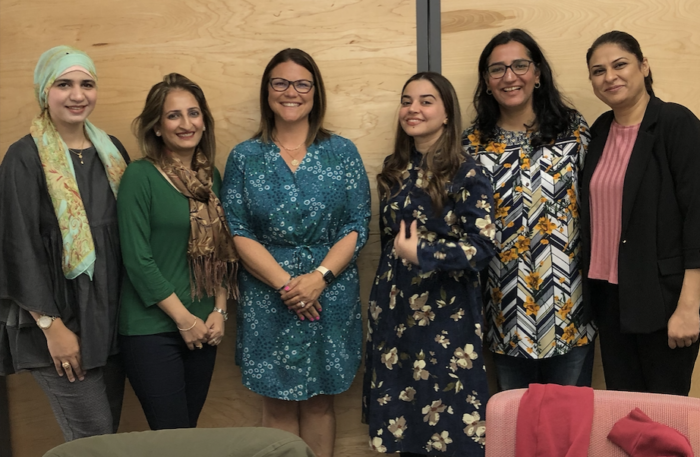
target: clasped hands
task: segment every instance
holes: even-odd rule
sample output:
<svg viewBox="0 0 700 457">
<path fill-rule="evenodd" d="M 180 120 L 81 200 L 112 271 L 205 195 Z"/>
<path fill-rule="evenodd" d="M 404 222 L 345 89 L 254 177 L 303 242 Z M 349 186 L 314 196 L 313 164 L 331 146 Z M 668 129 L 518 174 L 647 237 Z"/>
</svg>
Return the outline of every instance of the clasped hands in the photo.
<svg viewBox="0 0 700 457">
<path fill-rule="evenodd" d="M 300 320 L 308 320 L 312 322 L 320 320 L 320 313 L 322 309 L 318 299 L 325 288 L 326 284 L 321 274 L 316 271 L 295 277 L 280 291 L 281 298 L 288 308 L 296 313 Z"/>
<path fill-rule="evenodd" d="M 179 331 L 189 350 L 202 349 L 204 343 L 208 344 L 212 346 L 217 346 L 221 341 L 224 335 L 224 316 L 220 313 L 212 311 L 207 318 L 206 322 L 192 315 L 191 317 L 194 321 L 190 320 L 190 324 L 185 327 L 178 326 Z"/>
</svg>

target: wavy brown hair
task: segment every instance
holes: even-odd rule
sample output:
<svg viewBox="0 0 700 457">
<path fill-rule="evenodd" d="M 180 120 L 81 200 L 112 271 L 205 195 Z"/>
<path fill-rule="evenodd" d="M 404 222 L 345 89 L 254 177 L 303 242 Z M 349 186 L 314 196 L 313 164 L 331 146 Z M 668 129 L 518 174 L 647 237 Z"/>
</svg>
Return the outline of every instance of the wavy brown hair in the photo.
<svg viewBox="0 0 700 457">
<path fill-rule="evenodd" d="M 290 61 L 301 66 L 311 73 L 314 85 L 313 106 L 308 116 L 309 128 L 306 143 L 307 147 L 316 141 L 330 138 L 331 132 L 323 127 L 326 108 L 326 96 L 324 83 L 319 69 L 312 57 L 307 53 L 299 49 L 289 48 L 277 53 L 267 65 L 262 76 L 260 90 L 260 107 L 261 117 L 259 127 L 253 138 L 258 138 L 265 143 L 272 143 L 272 135 L 275 125 L 275 116 L 269 103 L 268 98 L 270 87 L 270 74 L 277 65 Z"/>
<path fill-rule="evenodd" d="M 444 127 L 441 135 L 423 156 L 420 167 L 427 181 L 426 191 L 430 197 L 436 215 L 440 215 L 447 197 L 447 186 L 451 181 L 465 158 L 461 143 L 462 120 L 460 107 L 456 93 L 451 83 L 441 74 L 433 72 L 420 72 L 409 78 L 402 88 L 402 97 L 407 85 L 414 81 L 421 80 L 429 81 L 437 91 L 443 103 L 447 117 L 447 123 Z M 382 200 L 386 200 L 399 192 L 401 183 L 401 176 L 409 165 L 411 154 L 415 146 L 414 138 L 410 136 L 404 131 L 399 121 L 396 133 L 394 150 L 393 154 L 386 158 L 382 171 L 377 177 L 379 195 Z"/>
<path fill-rule="evenodd" d="M 202 133 L 202 137 L 197 148 L 206 156 L 210 165 L 214 165 L 216 143 L 214 119 L 210 111 L 202 89 L 195 83 L 183 75 L 176 73 L 170 73 L 164 77 L 162 81 L 154 85 L 148 93 L 142 113 L 132 121 L 132 130 L 138 141 L 142 154 L 149 160 L 161 166 L 164 153 L 164 144 L 163 139 L 155 134 L 155 127 L 159 125 L 163 111 L 163 107 L 168 94 L 171 90 L 184 90 L 190 92 L 198 103 L 203 116 L 205 129 Z M 191 167 L 196 168 L 196 153 L 192 159 Z"/>
</svg>

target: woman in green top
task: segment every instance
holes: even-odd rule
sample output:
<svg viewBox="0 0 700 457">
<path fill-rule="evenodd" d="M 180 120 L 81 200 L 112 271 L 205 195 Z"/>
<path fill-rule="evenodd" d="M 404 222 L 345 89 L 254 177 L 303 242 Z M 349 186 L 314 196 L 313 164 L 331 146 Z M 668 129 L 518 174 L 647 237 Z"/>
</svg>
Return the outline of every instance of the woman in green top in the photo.
<svg viewBox="0 0 700 457">
<path fill-rule="evenodd" d="M 201 88 L 182 75 L 171 73 L 150 89 L 143 112 L 135 119 L 133 126 L 145 159 L 133 162 L 124 174 L 118 207 L 123 258 L 127 273 L 122 292 L 119 332 L 128 377 L 141 403 L 151 429 L 195 427 L 207 394 L 215 361 L 216 347 L 224 336 L 224 322 L 227 318 L 226 298 L 236 294 L 235 275 L 237 256 L 217 196 L 222 178 L 214 165 L 215 143 L 214 122 Z"/>
</svg>

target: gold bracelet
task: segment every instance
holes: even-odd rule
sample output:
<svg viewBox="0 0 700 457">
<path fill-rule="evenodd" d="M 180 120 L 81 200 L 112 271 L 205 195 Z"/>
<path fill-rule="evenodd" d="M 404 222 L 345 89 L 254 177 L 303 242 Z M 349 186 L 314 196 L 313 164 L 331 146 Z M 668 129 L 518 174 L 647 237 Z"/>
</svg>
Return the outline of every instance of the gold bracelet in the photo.
<svg viewBox="0 0 700 457">
<path fill-rule="evenodd" d="M 179 331 L 181 331 L 185 332 L 190 330 L 194 328 L 197 322 L 198 317 L 195 317 L 194 324 L 193 322 L 192 326 L 186 329 L 184 329 L 177 327 Z"/>
</svg>

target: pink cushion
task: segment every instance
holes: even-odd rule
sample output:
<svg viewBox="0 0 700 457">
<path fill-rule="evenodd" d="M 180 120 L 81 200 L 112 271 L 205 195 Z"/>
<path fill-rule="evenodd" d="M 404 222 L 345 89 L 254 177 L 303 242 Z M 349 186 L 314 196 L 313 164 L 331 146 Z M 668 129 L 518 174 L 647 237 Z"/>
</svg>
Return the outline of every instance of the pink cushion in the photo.
<svg viewBox="0 0 700 457">
<path fill-rule="evenodd" d="M 616 422 L 627 415 L 633 408 L 638 407 L 654 421 L 670 426 L 686 436 L 696 454 L 700 456 L 700 399 L 668 395 L 596 390 L 594 394 L 594 416 L 590 442 L 588 450 L 588 456 L 628 457 L 626 453 L 607 439 L 608 434 Z M 499 393 L 493 396 L 487 404 L 486 425 L 486 457 L 508 457 L 515 456 L 516 424 L 520 400 L 526 389 L 519 389 Z"/>
</svg>

